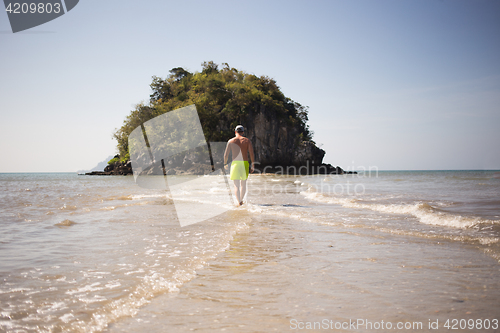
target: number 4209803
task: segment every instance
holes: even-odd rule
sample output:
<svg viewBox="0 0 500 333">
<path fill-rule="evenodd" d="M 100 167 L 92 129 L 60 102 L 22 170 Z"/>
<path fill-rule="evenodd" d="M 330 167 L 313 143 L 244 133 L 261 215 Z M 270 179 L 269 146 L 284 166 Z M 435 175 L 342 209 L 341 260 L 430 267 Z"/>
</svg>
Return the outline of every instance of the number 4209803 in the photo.
<svg viewBox="0 0 500 333">
<path fill-rule="evenodd" d="M 6 12 L 10 14 L 25 14 L 30 13 L 32 14 L 37 13 L 41 14 L 46 13 L 48 14 L 53 13 L 57 14 L 61 12 L 61 4 L 57 3 L 51 4 L 53 3 L 9 3 L 6 8 Z"/>
<path fill-rule="evenodd" d="M 482 329 L 491 329 L 495 330 L 498 329 L 499 325 L 498 319 L 475 319 L 477 320 L 471 319 L 467 319 L 469 320 L 463 319 L 448 319 L 444 325 L 445 328 L 450 329 L 462 329 L 460 330 L 468 329 L 475 329 L 473 330 Z"/>
</svg>

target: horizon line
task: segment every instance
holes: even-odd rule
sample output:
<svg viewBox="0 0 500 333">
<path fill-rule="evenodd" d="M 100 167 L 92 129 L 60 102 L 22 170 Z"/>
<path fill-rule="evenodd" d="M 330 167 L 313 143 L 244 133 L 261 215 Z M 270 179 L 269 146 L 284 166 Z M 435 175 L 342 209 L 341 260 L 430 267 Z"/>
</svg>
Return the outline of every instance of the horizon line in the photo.
<svg viewBox="0 0 500 333">
<path fill-rule="evenodd" d="M 400 172 L 404 171 L 409 172 L 420 171 L 500 171 L 500 167 L 499 169 L 378 169 L 377 172 Z M 81 175 L 85 175 L 76 171 L 19 171 L 1 172 L 0 170 L 0 174 L 46 174 L 50 173 L 54 174 L 59 173 L 59 174 L 66 173 L 75 173 Z M 352 170 L 344 169 L 344 171 L 353 171 L 362 172 L 364 171 L 369 172 L 369 170 L 358 169 Z"/>
</svg>

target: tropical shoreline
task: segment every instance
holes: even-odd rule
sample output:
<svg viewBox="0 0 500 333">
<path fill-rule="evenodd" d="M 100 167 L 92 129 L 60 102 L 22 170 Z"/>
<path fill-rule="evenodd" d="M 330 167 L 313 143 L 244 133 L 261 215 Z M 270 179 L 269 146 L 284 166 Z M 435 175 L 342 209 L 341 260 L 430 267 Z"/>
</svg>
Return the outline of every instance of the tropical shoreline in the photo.
<svg viewBox="0 0 500 333">
<path fill-rule="evenodd" d="M 106 332 L 125 332 L 141 330 L 152 332 L 174 331 L 181 332 L 197 331 L 208 332 L 223 330 L 233 332 L 288 331 L 312 325 L 307 331 L 317 332 L 325 330 L 324 326 L 314 328 L 314 323 L 328 323 L 327 328 L 342 332 L 353 331 L 349 328 L 340 329 L 334 324 L 362 320 L 366 323 L 391 323 L 395 327 L 398 323 L 415 325 L 415 330 L 430 332 L 429 323 L 439 321 L 441 330 L 449 318 L 475 319 L 480 318 L 496 318 L 495 298 L 498 293 L 499 282 L 488 278 L 489 272 L 499 263 L 479 251 L 449 242 L 424 244 L 409 237 L 374 233 L 368 230 L 348 230 L 309 224 L 298 220 L 257 216 L 245 212 L 244 218 L 252 220 L 248 228 L 235 235 L 229 249 L 221 253 L 175 293 L 162 295 L 154 299 L 134 316 L 122 319 L 110 325 Z M 489 288 L 478 294 L 474 289 L 482 287 L 486 280 Z M 475 280 L 465 284 L 460 280 L 469 278 L 470 274 L 475 275 Z M 360 324 L 354 331 L 366 331 L 370 328 Z M 386 252 L 393 247 L 401 249 L 398 253 Z M 476 266 L 463 266 L 469 261 L 475 262 Z M 435 256 L 433 248 L 441 254 Z M 484 274 L 478 274 L 478 270 L 484 270 Z M 441 278 L 452 274 L 447 280 Z"/>
</svg>

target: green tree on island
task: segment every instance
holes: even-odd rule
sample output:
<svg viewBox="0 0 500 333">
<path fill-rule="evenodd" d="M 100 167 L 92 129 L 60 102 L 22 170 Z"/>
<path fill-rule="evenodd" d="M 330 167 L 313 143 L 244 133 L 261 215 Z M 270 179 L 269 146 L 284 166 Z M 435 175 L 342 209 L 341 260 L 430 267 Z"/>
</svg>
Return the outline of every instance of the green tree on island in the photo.
<svg viewBox="0 0 500 333">
<path fill-rule="evenodd" d="M 258 77 L 230 67 L 227 63 L 223 64 L 221 70 L 213 61 L 202 63 L 202 72 L 191 73 L 180 67 L 172 69 L 168 78 L 164 79 L 154 76 L 151 84 L 152 94 L 148 105 L 140 104 L 127 116 L 122 127 L 116 130 L 113 137 L 117 140 L 119 153 L 123 160 L 129 159 L 128 148 L 128 136 L 137 126 L 161 114 L 192 104 L 196 105 L 204 133 L 207 141 L 226 141 L 234 135 L 234 127 L 238 124 L 247 122 L 246 117 L 252 109 L 256 110 L 262 106 L 278 118 L 286 121 L 288 125 L 297 129 L 301 140 L 312 140 L 312 134 L 307 125 L 307 108 L 286 97 L 281 91 L 274 80 L 266 76 Z"/>
</svg>

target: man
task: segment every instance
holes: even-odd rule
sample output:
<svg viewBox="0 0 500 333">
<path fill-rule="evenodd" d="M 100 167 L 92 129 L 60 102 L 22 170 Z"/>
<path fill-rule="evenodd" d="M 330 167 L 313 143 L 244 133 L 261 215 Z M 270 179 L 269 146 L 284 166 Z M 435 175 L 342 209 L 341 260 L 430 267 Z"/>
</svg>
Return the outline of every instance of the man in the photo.
<svg viewBox="0 0 500 333">
<path fill-rule="evenodd" d="M 246 192 L 246 182 L 249 172 L 254 173 L 254 153 L 252 144 L 250 140 L 244 136 L 244 128 L 241 124 L 235 127 L 235 137 L 229 140 L 224 155 L 224 166 L 227 162 L 230 151 L 232 155 L 232 159 L 230 175 L 230 179 L 234 181 L 235 191 L 236 198 L 240 207 L 243 203 L 243 199 Z M 251 163 L 249 166 L 248 157 L 248 153 L 250 156 Z"/>
</svg>

